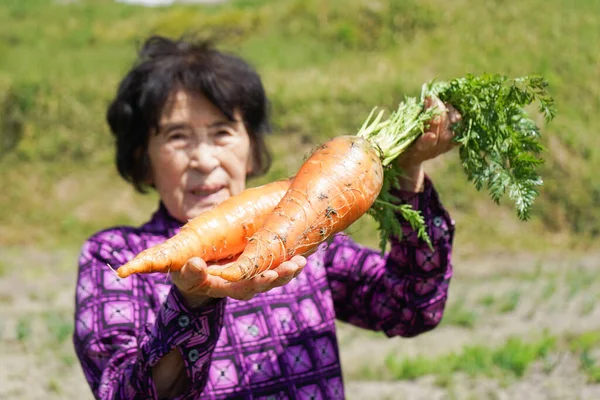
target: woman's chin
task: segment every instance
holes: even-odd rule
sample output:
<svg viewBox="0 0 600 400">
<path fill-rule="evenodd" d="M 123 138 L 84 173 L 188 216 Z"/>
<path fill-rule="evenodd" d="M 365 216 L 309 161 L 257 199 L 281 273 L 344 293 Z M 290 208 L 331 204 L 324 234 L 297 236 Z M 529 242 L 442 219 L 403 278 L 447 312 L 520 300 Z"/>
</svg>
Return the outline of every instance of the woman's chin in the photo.
<svg viewBox="0 0 600 400">
<path fill-rule="evenodd" d="M 185 213 L 188 220 L 196 217 L 202 213 L 211 209 L 215 207 L 217 205 L 211 203 L 209 204 L 205 203 L 200 205 L 196 205 L 187 209 L 186 213 Z"/>
<path fill-rule="evenodd" d="M 186 213 L 189 219 L 197 216 L 203 212 L 211 209 L 215 207 L 219 204 L 228 199 L 230 197 L 223 191 L 222 191 L 205 198 L 191 199 L 197 201 L 191 201 Z"/>
</svg>

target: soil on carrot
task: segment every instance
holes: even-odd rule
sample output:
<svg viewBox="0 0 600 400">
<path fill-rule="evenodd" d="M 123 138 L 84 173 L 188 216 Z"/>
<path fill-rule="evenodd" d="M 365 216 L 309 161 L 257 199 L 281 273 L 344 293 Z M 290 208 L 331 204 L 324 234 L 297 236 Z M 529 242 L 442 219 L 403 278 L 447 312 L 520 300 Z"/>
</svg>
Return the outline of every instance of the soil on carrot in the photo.
<svg viewBox="0 0 600 400">
<path fill-rule="evenodd" d="M 369 332 L 339 323 L 339 333 L 347 399 L 498 399 L 502 398 L 535 400 L 565 398 L 600 399 L 600 272 L 597 268 L 600 253 L 553 258 L 549 255 L 521 254 L 502 257 L 455 259 L 455 275 L 444 320 L 435 330 L 411 339 L 397 338 L 389 339 L 378 333 Z M 39 399 L 93 399 L 72 349 L 71 340 L 76 251 L 42 251 L 27 249 L 0 250 L 0 351 L 0 398 L 28 400 Z"/>
</svg>

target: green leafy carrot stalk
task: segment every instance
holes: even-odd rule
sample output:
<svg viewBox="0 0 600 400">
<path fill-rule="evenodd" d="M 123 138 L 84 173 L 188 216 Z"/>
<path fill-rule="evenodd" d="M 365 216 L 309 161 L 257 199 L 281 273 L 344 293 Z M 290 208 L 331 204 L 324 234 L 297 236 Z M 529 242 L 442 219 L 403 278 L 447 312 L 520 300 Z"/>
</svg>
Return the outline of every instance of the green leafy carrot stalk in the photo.
<svg viewBox="0 0 600 400">
<path fill-rule="evenodd" d="M 547 83 L 541 76 L 533 75 L 511 79 L 498 74 L 484 74 L 476 76 L 469 74 L 463 77 L 447 81 L 433 81 L 423 85 L 420 98 L 408 97 L 384 120 L 382 111 L 372 111 L 357 135 L 365 138 L 378 147 L 384 168 L 384 182 L 381 192 L 369 212 L 380 225 L 380 244 L 383 250 L 390 235 L 402 236 L 402 230 L 394 217 L 394 213 L 399 213 L 416 229 L 419 236 L 432 245 L 425 229 L 422 215 L 408 205 L 400 205 L 392 193 L 398 184 L 398 178 L 402 172 L 394 161 L 402 153 L 425 131 L 426 125 L 439 110 L 433 108 L 424 110 L 424 100 L 430 96 L 436 96 L 446 103 L 452 104 L 461 114 L 462 121 L 454 125 L 455 139 L 460 143 L 459 156 L 468 179 L 479 191 L 486 187 L 493 201 L 498 203 L 505 194 L 514 203 L 518 217 L 522 220 L 527 220 L 542 181 L 537 169 L 544 161 L 539 155 L 544 149 L 540 142 L 540 130 L 525 108 L 537 101 L 539 111 L 547 123 L 555 117 L 554 101 L 547 93 Z"/>
</svg>

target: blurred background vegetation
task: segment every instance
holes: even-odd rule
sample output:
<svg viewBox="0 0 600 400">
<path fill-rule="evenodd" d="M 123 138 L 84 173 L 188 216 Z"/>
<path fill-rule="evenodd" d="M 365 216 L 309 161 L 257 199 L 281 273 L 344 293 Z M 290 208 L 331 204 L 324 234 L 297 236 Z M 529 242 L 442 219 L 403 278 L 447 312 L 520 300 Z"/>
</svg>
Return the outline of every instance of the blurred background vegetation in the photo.
<svg viewBox="0 0 600 400">
<path fill-rule="evenodd" d="M 0 247 L 25 247 L 77 248 L 94 231 L 115 224 L 141 224 L 157 206 L 156 195 L 139 196 L 119 178 L 113 165 L 113 142 L 104 120 L 106 105 L 115 92 L 117 83 L 129 67 L 142 40 L 149 34 L 178 35 L 189 32 L 216 37 L 223 48 L 244 55 L 260 71 L 272 102 L 274 132 L 269 141 L 276 156 L 272 172 L 251 185 L 294 173 L 311 147 L 335 135 L 356 132 L 374 105 L 392 108 L 407 95 L 418 95 L 421 84 L 434 78 L 448 79 L 469 73 L 495 72 L 512 76 L 539 73 L 547 78 L 558 109 L 557 119 L 543 129 L 546 162 L 542 169 L 544 185 L 534 208 L 532 221 L 520 223 L 509 204 L 497 207 L 484 192 L 477 192 L 463 174 L 455 152 L 427 165 L 444 202 L 457 222 L 457 252 L 462 255 L 499 252 L 581 249 L 594 244 L 600 233 L 600 173 L 600 117 L 600 59 L 599 52 L 600 1 L 592 0 L 498 0 L 482 1 L 402 0 L 236 0 L 217 5 L 177 5 L 153 8 L 106 1 L 3 0 L 0 4 Z M 363 219 L 349 231 L 365 244 L 375 245 L 372 222 Z"/>
</svg>

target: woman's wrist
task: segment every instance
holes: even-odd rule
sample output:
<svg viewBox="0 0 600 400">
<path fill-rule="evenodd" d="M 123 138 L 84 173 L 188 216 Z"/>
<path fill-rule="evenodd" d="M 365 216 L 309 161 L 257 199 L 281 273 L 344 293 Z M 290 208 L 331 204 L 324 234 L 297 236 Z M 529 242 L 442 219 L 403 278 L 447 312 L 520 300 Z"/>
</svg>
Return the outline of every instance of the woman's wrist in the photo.
<svg viewBox="0 0 600 400">
<path fill-rule="evenodd" d="M 184 294 L 184 298 L 187 306 L 191 309 L 195 309 L 200 307 L 205 306 L 212 302 L 215 298 L 207 296 L 199 296 L 195 295 L 191 296 L 185 296 Z"/>
<path fill-rule="evenodd" d="M 399 187 L 402 191 L 418 193 L 423 191 L 424 189 L 425 174 L 421 163 L 416 164 L 404 166 L 400 165 L 401 170 L 401 174 L 399 178 Z"/>
<path fill-rule="evenodd" d="M 180 298 L 183 302 L 186 307 L 191 310 L 204 306 L 212 302 L 215 298 L 208 296 L 204 295 L 194 294 L 188 293 L 182 290 L 175 285 L 173 286 L 179 294 Z"/>
</svg>

